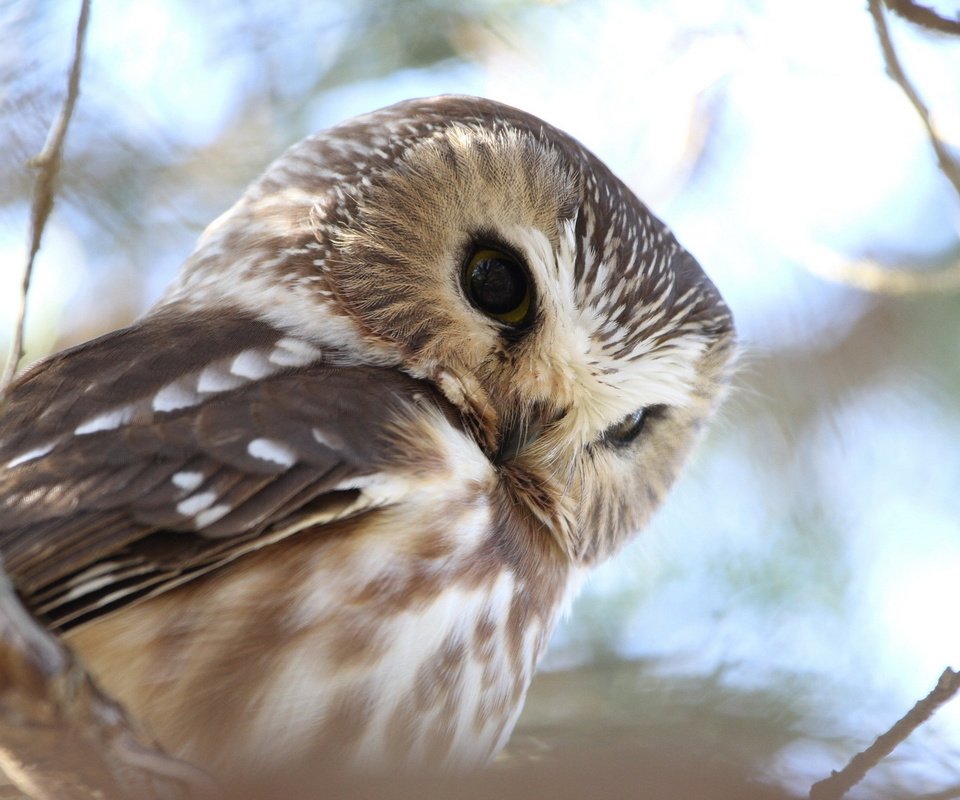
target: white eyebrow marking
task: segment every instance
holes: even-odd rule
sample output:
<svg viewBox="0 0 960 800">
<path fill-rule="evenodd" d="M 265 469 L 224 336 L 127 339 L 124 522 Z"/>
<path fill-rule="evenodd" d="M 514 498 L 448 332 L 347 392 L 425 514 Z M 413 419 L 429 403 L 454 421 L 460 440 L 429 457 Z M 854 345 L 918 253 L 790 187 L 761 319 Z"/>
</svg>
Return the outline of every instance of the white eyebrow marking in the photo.
<svg viewBox="0 0 960 800">
<path fill-rule="evenodd" d="M 217 496 L 215 492 L 209 491 L 204 493 L 195 494 L 183 500 L 176 506 L 176 510 L 181 514 L 185 516 L 195 516 L 212 505 Z"/>
<path fill-rule="evenodd" d="M 247 350 L 238 354 L 230 364 L 230 373 L 249 380 L 259 380 L 273 373 L 276 369 L 269 361 L 263 352 L 258 350 Z"/>
<path fill-rule="evenodd" d="M 202 393 L 218 393 L 235 389 L 241 386 L 246 382 L 243 378 L 228 371 L 221 365 L 209 365 L 202 371 L 197 382 L 197 390 Z"/>
<path fill-rule="evenodd" d="M 134 406 L 125 406 L 120 408 L 109 411 L 87 420 L 76 428 L 74 432 L 77 435 L 83 435 L 96 432 L 115 429 L 127 423 L 133 418 L 135 411 Z"/>
<path fill-rule="evenodd" d="M 154 397 L 151 407 L 158 412 L 169 412 L 198 404 L 201 400 L 194 388 L 185 381 L 177 381 L 161 388 Z"/>
<path fill-rule="evenodd" d="M 179 488 L 189 491 L 195 490 L 202 484 L 204 477 L 203 473 L 195 471 L 181 471 L 174 474 L 171 478 L 171 482 Z"/>
<path fill-rule="evenodd" d="M 6 463 L 5 468 L 12 468 L 26 462 L 40 458 L 50 453 L 58 442 L 55 440 L 46 444 L 37 447 L 20 454 Z"/>
<path fill-rule="evenodd" d="M 321 350 L 308 343 L 298 339 L 285 337 L 277 341 L 269 357 L 269 361 L 279 366 L 290 367 L 304 366 L 318 360 L 322 354 Z"/>
<path fill-rule="evenodd" d="M 288 446 L 275 440 L 266 438 L 259 438 L 251 441 L 248 445 L 247 450 L 250 455 L 259 459 L 274 462 L 286 467 L 293 466 L 296 462 L 296 453 Z"/>
<path fill-rule="evenodd" d="M 195 523 L 198 528 L 202 528 L 215 522 L 227 514 L 231 511 L 231 506 L 224 504 L 219 504 L 200 512 L 195 517 Z"/>
</svg>

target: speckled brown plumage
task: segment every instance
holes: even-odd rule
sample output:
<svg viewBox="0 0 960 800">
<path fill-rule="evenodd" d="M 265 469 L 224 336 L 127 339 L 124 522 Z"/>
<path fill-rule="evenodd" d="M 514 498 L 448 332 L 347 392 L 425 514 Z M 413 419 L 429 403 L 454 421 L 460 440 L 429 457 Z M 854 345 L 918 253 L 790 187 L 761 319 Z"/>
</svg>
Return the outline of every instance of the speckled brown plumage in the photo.
<svg viewBox="0 0 960 800">
<path fill-rule="evenodd" d="M 658 506 L 723 389 L 733 348 L 733 321 L 717 290 L 675 238 L 596 157 L 568 136 L 528 114 L 486 100 L 450 97 L 409 101 L 344 123 L 291 147 L 203 236 L 164 299 L 134 325 L 43 361 L 17 382 L 0 425 L 0 553 L 25 602 L 69 640 L 105 687 L 133 710 L 169 749 L 223 774 L 269 774 L 316 761 L 359 769 L 419 765 L 453 768 L 481 765 L 505 743 L 555 622 L 590 566 L 616 553 Z M 521 323 L 498 318 L 467 289 L 471 256 L 483 246 L 514 267 L 530 302 Z"/>
</svg>

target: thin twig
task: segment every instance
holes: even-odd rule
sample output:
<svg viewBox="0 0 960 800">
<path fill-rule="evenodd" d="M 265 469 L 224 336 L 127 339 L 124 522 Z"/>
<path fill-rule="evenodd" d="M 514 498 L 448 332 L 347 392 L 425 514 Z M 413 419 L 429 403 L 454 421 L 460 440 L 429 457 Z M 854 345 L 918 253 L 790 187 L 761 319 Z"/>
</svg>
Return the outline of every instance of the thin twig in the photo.
<svg viewBox="0 0 960 800">
<path fill-rule="evenodd" d="M 909 80 L 902 68 L 890 35 L 882 5 L 882 0 L 869 0 L 869 7 L 881 45 L 888 74 L 900 87 L 920 117 L 926 129 L 932 146 L 936 154 L 939 167 L 960 197 L 960 163 L 953 159 L 946 145 L 939 136 L 932 121 L 930 112 Z"/>
<path fill-rule="evenodd" d="M 960 290 L 960 260 L 955 260 L 940 268 L 929 270 L 902 270 L 887 268 L 869 260 L 848 262 L 822 248 L 810 246 L 800 249 L 804 254 L 801 260 L 806 268 L 822 277 L 873 292 L 892 294 L 951 291 Z M 925 127 L 941 171 L 960 197 L 960 165 L 937 132 L 928 109 L 902 68 L 887 25 L 884 5 L 906 16 L 908 9 L 914 16 L 909 18 L 918 24 L 917 15 L 930 10 L 902 0 L 869 0 L 869 10 L 872 15 L 888 73 L 910 101 Z"/>
<path fill-rule="evenodd" d="M 809 795 L 810 800 L 839 800 L 883 758 L 891 753 L 895 747 L 905 740 L 942 705 L 952 698 L 960 689 L 960 673 L 947 667 L 940 677 L 936 687 L 923 699 L 916 703 L 912 709 L 885 733 L 878 737 L 870 747 L 853 757 L 844 769 L 813 785 Z"/>
<path fill-rule="evenodd" d="M 12 382 L 24 353 L 23 343 L 27 302 L 35 257 L 40 248 L 43 233 L 53 205 L 61 166 L 64 141 L 80 90 L 81 65 L 90 9 L 90 0 L 82 0 L 76 31 L 73 57 L 68 76 L 67 92 L 61 109 L 49 132 L 41 152 L 30 161 L 29 165 L 38 169 L 31 209 L 28 255 L 24 269 L 18 310 L 8 358 L 0 382 L 0 400 Z"/>
<path fill-rule="evenodd" d="M 885 4 L 890 11 L 915 24 L 928 30 L 955 35 L 960 35 L 960 18 L 952 20 L 938 14 L 934 9 L 919 5 L 911 0 L 884 0 Z"/>
</svg>

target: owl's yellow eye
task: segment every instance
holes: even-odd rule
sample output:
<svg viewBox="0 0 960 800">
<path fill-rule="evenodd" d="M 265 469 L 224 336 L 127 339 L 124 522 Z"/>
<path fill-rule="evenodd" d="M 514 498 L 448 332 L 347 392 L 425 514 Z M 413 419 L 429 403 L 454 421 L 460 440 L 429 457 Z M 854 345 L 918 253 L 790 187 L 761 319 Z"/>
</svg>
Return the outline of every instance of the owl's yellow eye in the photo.
<svg viewBox="0 0 960 800">
<path fill-rule="evenodd" d="M 466 261 L 464 273 L 464 288 L 471 303 L 486 315 L 512 326 L 520 326 L 528 320 L 532 306 L 530 286 L 526 271 L 516 257 L 505 252 L 490 248 L 482 248 L 474 251 Z"/>
</svg>

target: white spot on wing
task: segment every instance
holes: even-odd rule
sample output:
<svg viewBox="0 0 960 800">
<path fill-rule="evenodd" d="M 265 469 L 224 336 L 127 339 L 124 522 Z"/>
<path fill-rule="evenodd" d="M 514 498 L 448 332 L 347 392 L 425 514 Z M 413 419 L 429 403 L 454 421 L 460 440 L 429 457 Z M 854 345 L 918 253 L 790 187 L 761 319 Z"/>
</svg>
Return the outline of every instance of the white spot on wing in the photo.
<svg viewBox="0 0 960 800">
<path fill-rule="evenodd" d="M 202 393 L 216 393 L 228 391 L 238 388 L 246 383 L 245 379 L 227 370 L 220 364 L 215 364 L 207 367 L 202 371 L 197 382 L 197 390 Z"/>
<path fill-rule="evenodd" d="M 219 504 L 200 512 L 195 517 L 195 523 L 198 528 L 202 528 L 215 522 L 231 511 L 231 507 L 226 504 Z"/>
<path fill-rule="evenodd" d="M 321 355 L 321 351 L 312 345 L 301 340 L 288 337 L 284 337 L 277 342 L 269 357 L 269 361 L 279 366 L 288 367 L 297 367 L 304 366 L 318 360 Z"/>
<path fill-rule="evenodd" d="M 185 516 L 194 516 L 211 506 L 217 497 L 215 492 L 210 491 L 193 495 L 181 501 L 176 508 L 179 513 Z"/>
<path fill-rule="evenodd" d="M 34 448 L 23 453 L 7 462 L 6 468 L 12 468 L 24 463 L 40 458 L 48 454 L 53 450 L 58 442 L 54 441 Z"/>
<path fill-rule="evenodd" d="M 102 431 L 115 429 L 129 422 L 133 417 L 135 409 L 131 406 L 125 406 L 120 408 L 109 411 L 87 420 L 76 428 L 74 432 L 77 435 L 84 435 Z"/>
<path fill-rule="evenodd" d="M 275 371 L 275 367 L 270 363 L 263 352 L 259 350 L 246 350 L 237 355 L 230 364 L 230 372 L 242 378 L 249 380 L 259 380 L 270 375 Z"/>
<path fill-rule="evenodd" d="M 172 483 L 179 488 L 189 491 L 195 490 L 202 484 L 204 477 L 201 472 L 193 471 L 182 471 L 174 474 L 171 478 Z"/>
<path fill-rule="evenodd" d="M 195 388 L 185 381 L 179 381 L 167 385 L 161 388 L 154 397 L 152 404 L 153 410 L 157 412 L 170 412 L 198 404 L 200 400 Z"/>
<path fill-rule="evenodd" d="M 248 445 L 247 451 L 252 457 L 276 463 L 286 467 L 292 467 L 296 462 L 296 454 L 294 450 L 281 442 L 267 438 L 259 438 L 251 441 Z"/>
</svg>

